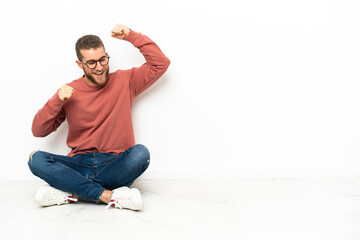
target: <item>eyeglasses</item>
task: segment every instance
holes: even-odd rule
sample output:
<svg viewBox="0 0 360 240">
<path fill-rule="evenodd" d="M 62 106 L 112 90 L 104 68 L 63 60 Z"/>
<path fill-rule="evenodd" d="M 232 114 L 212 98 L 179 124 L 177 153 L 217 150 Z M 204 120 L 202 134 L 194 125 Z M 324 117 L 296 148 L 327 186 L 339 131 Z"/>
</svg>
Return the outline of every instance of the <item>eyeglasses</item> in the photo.
<svg viewBox="0 0 360 240">
<path fill-rule="evenodd" d="M 97 61 L 98 62 L 103 66 L 106 66 L 108 64 L 110 56 L 107 55 L 102 57 L 98 60 L 90 60 L 84 63 L 83 61 L 82 64 L 84 64 L 90 69 L 95 69 L 97 65 Z"/>
</svg>

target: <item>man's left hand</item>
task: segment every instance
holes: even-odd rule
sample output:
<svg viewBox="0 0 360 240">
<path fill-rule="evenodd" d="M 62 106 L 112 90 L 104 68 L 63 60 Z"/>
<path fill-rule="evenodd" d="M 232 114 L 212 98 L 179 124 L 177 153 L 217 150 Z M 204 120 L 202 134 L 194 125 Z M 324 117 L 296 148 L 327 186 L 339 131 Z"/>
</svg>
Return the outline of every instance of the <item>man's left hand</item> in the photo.
<svg viewBox="0 0 360 240">
<path fill-rule="evenodd" d="M 119 24 L 118 24 L 113 28 L 112 33 L 112 37 L 120 39 L 125 39 L 128 35 L 130 33 L 130 29 L 127 27 L 123 25 Z"/>
</svg>

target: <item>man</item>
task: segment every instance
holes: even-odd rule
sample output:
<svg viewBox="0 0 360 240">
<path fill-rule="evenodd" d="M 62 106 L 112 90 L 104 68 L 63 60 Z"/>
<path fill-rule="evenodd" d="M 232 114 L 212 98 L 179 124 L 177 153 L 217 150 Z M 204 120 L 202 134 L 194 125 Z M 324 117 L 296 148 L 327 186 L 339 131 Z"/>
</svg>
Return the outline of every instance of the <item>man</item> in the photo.
<svg viewBox="0 0 360 240">
<path fill-rule="evenodd" d="M 42 206 L 59 205 L 82 199 L 101 201 L 107 204 L 107 208 L 111 206 L 136 210 L 142 210 L 142 201 L 139 189 L 129 188 L 135 180 L 147 169 L 150 159 L 149 150 L 141 144 L 135 145 L 131 114 L 131 107 L 134 99 L 163 75 L 171 62 L 151 39 L 118 23 L 112 30 L 112 37 L 130 42 L 139 49 L 147 61 L 140 67 L 109 73 L 109 56 L 100 38 L 93 35 L 85 35 L 76 42 L 77 65 L 84 71 L 84 75 L 68 84 L 63 85 L 35 116 L 32 125 L 32 131 L 35 137 L 45 137 L 57 129 L 67 117 L 68 127 L 67 145 L 71 148 L 71 152 L 66 156 L 57 155 L 41 151 L 32 152 L 29 159 L 29 167 L 33 174 L 41 178 L 49 184 L 38 189 L 35 195 L 35 202 Z"/>
</svg>

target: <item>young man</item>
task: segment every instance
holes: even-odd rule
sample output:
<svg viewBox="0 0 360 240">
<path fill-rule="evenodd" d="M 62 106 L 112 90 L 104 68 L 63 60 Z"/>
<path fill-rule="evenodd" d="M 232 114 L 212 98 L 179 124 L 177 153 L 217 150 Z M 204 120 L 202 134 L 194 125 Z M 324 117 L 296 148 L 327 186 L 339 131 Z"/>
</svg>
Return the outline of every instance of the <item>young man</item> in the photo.
<svg viewBox="0 0 360 240">
<path fill-rule="evenodd" d="M 76 42 L 77 66 L 84 70 L 84 75 L 68 84 L 63 85 L 35 116 L 32 125 L 32 131 L 35 137 L 45 137 L 57 129 L 67 117 L 68 127 L 67 145 L 71 148 L 71 152 L 66 156 L 57 155 L 42 151 L 38 151 L 31 153 L 28 164 L 32 173 L 45 181 L 49 184 L 38 189 L 35 195 L 35 202 L 42 206 L 59 205 L 80 199 L 99 200 L 111 206 L 136 210 L 142 210 L 142 201 L 140 193 L 137 189 L 128 187 L 148 168 L 150 157 L 149 150 L 141 144 L 135 145 L 131 114 L 131 107 L 134 99 L 164 74 L 171 62 L 151 39 L 118 23 L 112 30 L 112 37 L 128 41 L 138 48 L 147 61 L 140 67 L 109 73 L 109 57 L 100 38 L 93 35 L 85 35 Z"/>
</svg>

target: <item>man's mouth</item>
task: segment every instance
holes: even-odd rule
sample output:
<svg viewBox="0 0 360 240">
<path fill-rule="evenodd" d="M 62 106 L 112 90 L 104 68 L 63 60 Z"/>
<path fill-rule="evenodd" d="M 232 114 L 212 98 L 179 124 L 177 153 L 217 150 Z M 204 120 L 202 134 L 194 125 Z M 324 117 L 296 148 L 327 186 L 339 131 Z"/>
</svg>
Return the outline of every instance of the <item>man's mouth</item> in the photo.
<svg viewBox="0 0 360 240">
<path fill-rule="evenodd" d="M 99 73 L 94 72 L 93 74 L 98 77 L 102 77 L 105 71 L 104 69 L 102 72 L 97 72 Z"/>
</svg>

